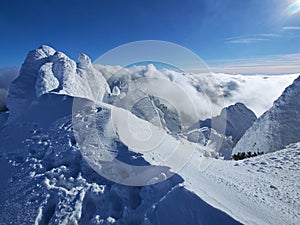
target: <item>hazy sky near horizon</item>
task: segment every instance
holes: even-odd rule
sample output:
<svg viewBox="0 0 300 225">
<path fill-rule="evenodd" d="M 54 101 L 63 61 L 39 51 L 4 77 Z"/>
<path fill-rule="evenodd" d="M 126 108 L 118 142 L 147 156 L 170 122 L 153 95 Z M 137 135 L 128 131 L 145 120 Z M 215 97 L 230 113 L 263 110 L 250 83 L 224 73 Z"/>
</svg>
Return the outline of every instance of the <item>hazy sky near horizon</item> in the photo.
<svg viewBox="0 0 300 225">
<path fill-rule="evenodd" d="M 36 48 L 43 44 L 49 45 L 75 59 L 80 52 L 85 52 L 94 60 L 105 52 L 122 44 L 142 40 L 160 40 L 173 42 L 191 50 L 198 55 L 214 69 L 232 73 L 263 73 L 275 73 L 279 71 L 285 73 L 300 72 L 300 1 L 290 0 L 178 0 L 150 0 L 128 0 L 124 1 L 108 0 L 18 0 L 0 0 L 0 27 L 1 31 L 0 40 L 0 67 L 19 66 L 23 61 L 28 51 Z"/>
</svg>

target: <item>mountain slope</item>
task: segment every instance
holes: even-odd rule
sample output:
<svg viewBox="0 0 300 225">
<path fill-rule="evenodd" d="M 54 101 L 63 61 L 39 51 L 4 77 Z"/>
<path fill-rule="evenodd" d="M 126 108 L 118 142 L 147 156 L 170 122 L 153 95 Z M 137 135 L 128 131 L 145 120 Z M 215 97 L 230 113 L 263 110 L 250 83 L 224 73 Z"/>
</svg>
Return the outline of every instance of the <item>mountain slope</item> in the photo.
<svg viewBox="0 0 300 225">
<path fill-rule="evenodd" d="M 293 84 L 286 88 L 282 95 L 275 101 L 271 109 L 266 112 L 259 118 L 257 120 L 250 129 L 248 129 L 244 135 L 237 144 L 234 149 L 232 153 L 243 152 L 255 152 L 259 151 L 264 153 L 276 151 L 285 147 L 286 145 L 300 141 L 300 112 L 299 114 L 300 106 L 300 76 L 293 83 Z"/>
</svg>

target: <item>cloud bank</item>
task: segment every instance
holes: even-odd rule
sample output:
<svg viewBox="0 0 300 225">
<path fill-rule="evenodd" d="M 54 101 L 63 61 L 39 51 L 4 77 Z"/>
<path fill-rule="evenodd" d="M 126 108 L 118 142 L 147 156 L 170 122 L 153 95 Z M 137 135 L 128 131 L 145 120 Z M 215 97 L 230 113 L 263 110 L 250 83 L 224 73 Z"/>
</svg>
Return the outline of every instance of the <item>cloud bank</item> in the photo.
<svg viewBox="0 0 300 225">
<path fill-rule="evenodd" d="M 136 82 L 139 78 L 144 77 L 153 78 L 147 80 L 147 83 L 140 82 L 132 91 L 137 95 L 138 89 L 146 89 L 150 86 L 154 86 L 156 91 L 163 90 L 165 95 L 169 99 L 176 98 L 176 109 L 192 117 L 187 119 L 191 122 L 196 120 L 210 118 L 219 114 L 222 108 L 239 102 L 243 103 L 251 109 L 258 117 L 270 108 L 275 100 L 279 97 L 287 86 L 289 86 L 298 75 L 280 75 L 276 76 L 260 75 L 253 76 L 239 75 L 231 75 L 223 73 L 201 74 L 181 73 L 166 69 L 159 70 L 153 66 L 140 66 L 129 69 L 125 69 L 117 72 L 120 67 L 104 66 L 97 66 L 107 79 L 113 89 L 116 85 L 121 91 L 120 97 L 123 95 L 128 97 L 131 94 L 129 89 L 134 86 L 129 82 Z M 175 96 L 178 91 L 178 87 L 184 91 L 184 95 Z M 170 82 L 157 82 L 157 78 L 166 78 Z M 190 115 L 194 106 L 198 109 L 194 115 Z M 124 104 L 124 98 L 120 101 Z"/>
</svg>

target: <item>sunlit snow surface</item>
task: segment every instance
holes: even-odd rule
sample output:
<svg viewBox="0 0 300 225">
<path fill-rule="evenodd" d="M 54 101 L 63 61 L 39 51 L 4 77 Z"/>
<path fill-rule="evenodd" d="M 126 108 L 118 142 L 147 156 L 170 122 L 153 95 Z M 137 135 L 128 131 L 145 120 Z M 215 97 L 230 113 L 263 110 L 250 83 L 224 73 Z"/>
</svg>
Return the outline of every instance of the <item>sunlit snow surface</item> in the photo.
<svg viewBox="0 0 300 225">
<path fill-rule="evenodd" d="M 7 224 L 135 224 L 166 224 L 166 221 L 175 224 L 203 224 L 219 224 L 225 222 L 231 224 L 240 224 L 223 212 L 212 207 L 184 187 L 182 178 L 178 175 L 174 175 L 169 179 L 155 185 L 135 187 L 125 186 L 109 181 L 95 172 L 83 158 L 73 135 L 72 116 L 68 114 L 71 109 L 73 98 L 64 96 L 50 95 L 43 97 L 41 102 L 29 110 L 20 120 L 3 127 L 1 139 L 1 150 L 7 153 L 2 155 L 1 164 L 4 168 L 5 173 L 1 173 L 1 203 L 0 222 Z M 141 166 L 150 165 L 140 154 L 132 152 L 116 138 L 106 150 L 112 149 L 118 158 L 130 164 Z M 54 105 L 58 110 L 46 119 L 34 113 L 46 113 Z M 181 199 L 179 205 L 177 199 Z"/>
<path fill-rule="evenodd" d="M 65 116 L 55 120 L 48 129 L 38 126 L 37 122 L 19 122 L 13 126 L 4 128 L 3 131 L 16 133 L 20 129 L 29 137 L 21 144 L 17 138 L 12 141 L 11 136 L 1 136 L 1 143 L 5 143 L 6 148 L 16 148 L 19 153 L 10 153 L 1 159 L 2 170 L 1 177 L 1 205 L 0 222 L 7 224 L 143 224 L 207 224 L 238 224 L 229 217 L 206 203 L 224 211 L 234 218 L 246 224 L 297 224 L 300 216 L 299 207 L 299 183 L 295 182 L 299 179 L 300 151 L 300 144 L 292 145 L 281 151 L 238 162 L 216 160 L 204 171 L 199 171 L 199 162 L 196 156 L 189 165 L 180 172 L 182 178 L 176 175 L 169 179 L 156 185 L 141 187 L 128 187 L 113 183 L 98 175 L 83 159 L 74 141 L 70 116 Z M 142 165 L 148 164 L 139 153 L 128 152 L 127 148 L 117 141 L 119 151 L 126 152 L 127 162 Z M 186 190 L 191 190 L 194 194 Z"/>
</svg>

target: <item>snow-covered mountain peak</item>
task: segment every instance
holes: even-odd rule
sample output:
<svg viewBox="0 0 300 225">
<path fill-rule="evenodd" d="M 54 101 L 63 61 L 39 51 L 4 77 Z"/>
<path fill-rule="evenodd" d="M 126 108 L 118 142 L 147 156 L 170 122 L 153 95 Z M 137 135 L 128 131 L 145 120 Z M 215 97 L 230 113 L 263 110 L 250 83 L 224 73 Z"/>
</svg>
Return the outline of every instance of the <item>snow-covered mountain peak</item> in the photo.
<svg viewBox="0 0 300 225">
<path fill-rule="evenodd" d="M 255 114 L 248 108 L 242 103 L 237 103 L 234 105 L 232 105 L 223 109 L 220 115 L 220 117 L 226 119 L 227 121 L 225 134 L 228 136 L 232 136 L 234 140 L 236 140 L 240 139 L 245 132 L 254 122 L 257 118 Z"/>
<path fill-rule="evenodd" d="M 225 108 L 221 111 L 221 115 L 219 116 L 225 116 L 223 117 L 236 113 L 241 113 L 247 111 L 249 111 L 249 109 L 242 103 L 239 102 L 233 105 L 231 105 Z"/>
<path fill-rule="evenodd" d="M 29 61 L 34 61 L 54 55 L 56 51 L 51 47 L 46 45 L 43 45 L 37 49 L 33 50 L 29 52 L 26 58 L 25 63 Z"/>
<path fill-rule="evenodd" d="M 78 62 L 77 67 L 83 69 L 85 69 L 91 67 L 92 65 L 91 59 L 86 54 L 82 53 L 80 53 L 78 57 Z"/>
<path fill-rule="evenodd" d="M 218 132 L 218 133 L 223 134 L 227 136 L 231 136 L 235 142 L 236 141 L 239 140 L 245 132 L 253 123 L 257 119 L 254 113 L 242 103 L 237 103 L 224 108 L 223 108 L 220 115 L 216 116 L 211 119 L 207 119 L 199 122 L 191 127 L 190 129 L 205 127 L 212 128 Z"/>
<path fill-rule="evenodd" d="M 47 56 L 49 56 L 53 55 L 56 51 L 56 50 L 49 46 L 45 45 L 41 45 L 40 48 L 36 49 L 38 50 L 42 50 Z"/>
<path fill-rule="evenodd" d="M 286 88 L 282 95 L 275 101 L 271 109 L 264 113 L 247 131 L 234 148 L 233 153 L 242 152 L 271 152 L 279 150 L 292 143 L 297 143 L 300 139 L 299 135 L 300 131 L 300 116 L 299 112 L 300 108 L 300 75 L 293 83 L 293 84 Z"/>
<path fill-rule="evenodd" d="M 300 91 L 300 76 L 298 76 L 290 86 L 286 88 L 282 95 L 274 102 L 274 106 L 272 107 L 279 107 L 284 104 L 285 104 L 286 101 L 291 101 L 291 98 L 296 97 L 299 95 Z M 299 102 L 295 102 L 296 105 Z"/>
<path fill-rule="evenodd" d="M 95 69 L 92 65 L 89 57 L 83 54 L 80 54 L 78 60 L 78 64 L 63 53 L 55 50 L 48 46 L 44 45 L 39 48 L 29 52 L 23 64 L 18 78 L 14 80 L 11 84 L 7 101 L 7 105 L 10 111 L 10 118 L 16 118 L 35 101 L 44 94 L 50 93 L 63 94 L 71 96 L 88 98 L 86 99 L 101 101 L 105 93 L 110 91 L 105 79 L 100 72 Z"/>
<path fill-rule="evenodd" d="M 222 109 L 220 115 L 205 120 L 201 120 L 189 128 L 188 139 L 194 142 L 203 142 L 209 146 L 220 146 L 216 149 L 223 155 L 225 159 L 230 159 L 232 150 L 237 142 L 243 135 L 249 127 L 251 127 L 255 120 L 257 119 L 255 114 L 248 108 L 242 103 L 237 103 Z"/>
</svg>

